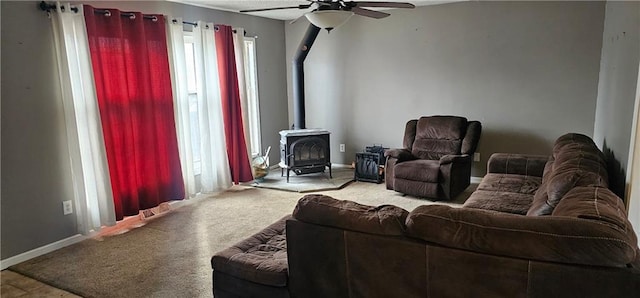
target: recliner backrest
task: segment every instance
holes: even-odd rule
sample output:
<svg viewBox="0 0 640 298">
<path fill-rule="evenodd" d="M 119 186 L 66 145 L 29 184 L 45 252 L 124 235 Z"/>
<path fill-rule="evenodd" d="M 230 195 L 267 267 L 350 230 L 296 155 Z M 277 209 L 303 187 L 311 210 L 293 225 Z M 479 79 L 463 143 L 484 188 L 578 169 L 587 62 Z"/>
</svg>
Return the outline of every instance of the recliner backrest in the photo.
<svg viewBox="0 0 640 298">
<path fill-rule="evenodd" d="M 457 116 L 430 116 L 426 117 L 421 117 L 417 122 L 415 130 L 415 138 L 410 149 L 413 155 L 422 159 L 440 159 L 442 156 L 450 154 L 461 154 L 461 150 L 464 138 L 467 132 L 468 122 L 466 118 Z M 405 134 L 405 145 L 407 144 L 406 140 L 408 131 L 406 129 Z M 464 147 L 470 147 L 470 145 Z"/>
<path fill-rule="evenodd" d="M 414 119 L 407 121 L 405 128 L 405 131 L 403 141 L 403 148 L 408 150 L 411 151 L 412 149 L 416 134 L 416 128 L 418 120 Z"/>
</svg>

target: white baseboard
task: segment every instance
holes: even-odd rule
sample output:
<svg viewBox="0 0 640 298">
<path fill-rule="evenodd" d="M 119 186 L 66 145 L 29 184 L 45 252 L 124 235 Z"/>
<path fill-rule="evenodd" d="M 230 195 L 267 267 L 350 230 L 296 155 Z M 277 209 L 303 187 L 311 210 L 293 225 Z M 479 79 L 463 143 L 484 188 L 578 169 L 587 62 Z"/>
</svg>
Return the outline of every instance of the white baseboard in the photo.
<svg viewBox="0 0 640 298">
<path fill-rule="evenodd" d="M 474 177 L 472 176 L 470 180 L 470 182 L 476 184 L 476 183 L 480 183 L 482 179 L 482 177 Z"/>
<path fill-rule="evenodd" d="M 34 249 L 20 254 L 0 261 L 0 270 L 3 270 L 9 267 L 28 260 L 45 254 L 64 247 L 77 243 L 84 240 L 89 237 L 78 234 L 73 236 Z"/>
</svg>

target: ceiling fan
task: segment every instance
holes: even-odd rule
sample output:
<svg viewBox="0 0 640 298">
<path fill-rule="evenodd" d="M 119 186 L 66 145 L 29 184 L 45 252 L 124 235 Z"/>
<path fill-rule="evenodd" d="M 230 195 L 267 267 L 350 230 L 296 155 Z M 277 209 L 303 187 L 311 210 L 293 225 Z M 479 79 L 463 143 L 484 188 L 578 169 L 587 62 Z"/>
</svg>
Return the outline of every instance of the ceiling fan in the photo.
<svg viewBox="0 0 640 298">
<path fill-rule="evenodd" d="M 347 21 L 354 14 L 378 19 L 388 17 L 389 13 L 363 8 L 366 7 L 394 8 L 416 8 L 413 4 L 405 2 L 390 2 L 368 1 L 319 0 L 307 0 L 310 4 L 304 4 L 296 6 L 279 7 L 243 10 L 239 12 L 255 12 L 288 9 L 300 9 L 304 10 L 312 8 L 312 10 L 304 15 L 313 24 L 318 27 L 329 31 L 339 26 Z M 298 21 L 295 18 L 291 23 Z"/>
</svg>

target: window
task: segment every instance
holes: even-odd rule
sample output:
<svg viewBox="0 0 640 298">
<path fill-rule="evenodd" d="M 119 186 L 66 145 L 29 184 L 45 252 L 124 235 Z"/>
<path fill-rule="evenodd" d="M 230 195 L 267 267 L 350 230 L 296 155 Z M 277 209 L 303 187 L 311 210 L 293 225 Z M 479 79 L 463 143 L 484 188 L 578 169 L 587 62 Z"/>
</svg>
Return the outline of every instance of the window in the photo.
<svg viewBox="0 0 640 298">
<path fill-rule="evenodd" d="M 201 159 L 199 131 L 198 110 L 197 87 L 195 64 L 195 54 L 193 36 L 191 32 L 185 32 L 185 36 L 184 38 L 187 74 L 187 82 L 189 97 L 188 95 L 190 120 L 191 128 L 191 141 L 194 164 L 194 173 L 197 175 L 201 173 Z"/>
<path fill-rule="evenodd" d="M 254 37 L 245 37 L 244 42 L 245 79 L 247 87 L 247 103 L 249 123 L 248 124 L 251 148 L 251 153 L 253 157 L 262 154 L 261 147 L 260 117 L 259 108 L 258 86 L 257 77 L 256 48 L 256 42 Z"/>
<path fill-rule="evenodd" d="M 257 77 L 256 59 L 255 38 L 249 37 L 245 37 L 243 52 L 245 63 L 245 67 L 244 71 L 245 75 L 247 100 L 247 114 L 249 119 L 247 125 L 249 132 L 250 140 L 246 140 L 251 144 L 250 150 L 252 157 L 261 155 L 261 143 L 260 122 Z M 186 61 L 189 108 L 191 127 L 191 142 L 194 164 L 194 173 L 197 175 L 201 173 L 201 162 L 200 141 L 198 109 L 198 83 L 196 78 L 195 59 L 194 38 L 192 32 L 184 32 L 185 36 L 184 41 Z"/>
</svg>

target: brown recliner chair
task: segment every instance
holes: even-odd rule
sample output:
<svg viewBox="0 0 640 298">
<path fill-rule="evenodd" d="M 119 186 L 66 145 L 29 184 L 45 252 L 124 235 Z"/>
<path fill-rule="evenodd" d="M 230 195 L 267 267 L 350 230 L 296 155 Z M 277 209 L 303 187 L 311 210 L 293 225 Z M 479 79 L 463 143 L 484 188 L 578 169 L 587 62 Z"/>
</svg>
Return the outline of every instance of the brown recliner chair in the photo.
<svg viewBox="0 0 640 298">
<path fill-rule="evenodd" d="M 467 121 L 465 117 L 451 116 L 432 116 L 408 121 L 405 130 L 403 144 L 404 149 L 390 149 L 385 152 L 386 159 L 385 172 L 386 188 L 413 196 L 447 200 L 451 199 L 463 191 L 470 185 L 471 169 L 473 158 L 481 133 L 481 123 L 477 121 Z"/>
</svg>

